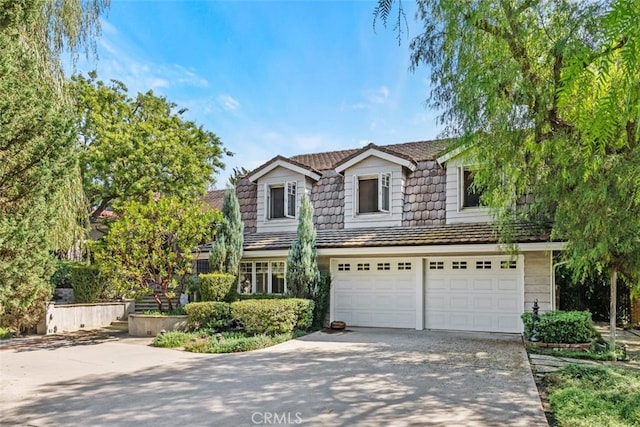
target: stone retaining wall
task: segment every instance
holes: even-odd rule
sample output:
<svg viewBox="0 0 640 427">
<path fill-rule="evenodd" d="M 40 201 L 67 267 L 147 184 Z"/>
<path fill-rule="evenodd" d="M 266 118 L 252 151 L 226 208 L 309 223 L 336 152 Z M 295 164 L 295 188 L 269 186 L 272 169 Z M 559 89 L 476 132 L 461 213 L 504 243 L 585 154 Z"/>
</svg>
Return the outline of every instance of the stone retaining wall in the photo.
<svg viewBox="0 0 640 427">
<path fill-rule="evenodd" d="M 123 302 L 95 303 L 96 304 L 57 304 L 52 302 L 47 304 L 46 313 L 45 318 L 41 320 L 37 327 L 38 334 L 53 334 L 85 330 L 95 329 L 108 326 L 114 321 L 119 320 L 126 320 L 129 313 L 133 313 L 135 309 L 135 301 L 125 301 Z"/>
</svg>

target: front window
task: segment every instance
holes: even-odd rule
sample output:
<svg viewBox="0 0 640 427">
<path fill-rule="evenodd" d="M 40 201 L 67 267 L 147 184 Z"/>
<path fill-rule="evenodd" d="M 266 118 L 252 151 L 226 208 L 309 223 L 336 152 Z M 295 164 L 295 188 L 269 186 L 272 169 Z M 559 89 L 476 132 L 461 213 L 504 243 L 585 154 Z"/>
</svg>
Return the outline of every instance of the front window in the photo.
<svg viewBox="0 0 640 427">
<path fill-rule="evenodd" d="M 278 261 L 241 262 L 239 275 L 238 286 L 240 293 L 265 293 L 284 294 L 286 291 L 286 284 L 285 280 L 286 274 L 286 263 L 283 259 Z"/>
<path fill-rule="evenodd" d="M 199 274 L 203 274 L 210 273 L 211 269 L 210 268 L 209 260 L 207 259 L 197 259 L 195 263 L 195 267 L 194 272 L 196 275 Z"/>
<path fill-rule="evenodd" d="M 391 194 L 391 173 L 381 173 L 381 174 L 370 176 L 362 176 L 357 178 L 358 214 L 385 212 L 389 212 L 390 208 Z"/>
<path fill-rule="evenodd" d="M 289 218 L 295 218 L 296 214 L 296 182 L 288 182 L 280 185 L 272 185 L 267 188 L 268 206 L 268 219 Z"/>
<path fill-rule="evenodd" d="M 285 290 L 285 262 L 271 262 L 271 293 L 279 294 L 283 294 Z"/>
<path fill-rule="evenodd" d="M 477 189 L 474 184 L 475 175 L 475 171 L 463 169 L 462 174 L 462 187 L 461 191 L 462 199 L 462 207 L 465 208 L 476 207 L 480 207 L 481 203 L 480 199 L 482 194 L 481 190 Z"/>
<path fill-rule="evenodd" d="M 240 262 L 239 281 L 239 292 L 244 294 L 248 294 L 252 293 L 253 281 L 253 263 L 249 262 Z"/>
</svg>

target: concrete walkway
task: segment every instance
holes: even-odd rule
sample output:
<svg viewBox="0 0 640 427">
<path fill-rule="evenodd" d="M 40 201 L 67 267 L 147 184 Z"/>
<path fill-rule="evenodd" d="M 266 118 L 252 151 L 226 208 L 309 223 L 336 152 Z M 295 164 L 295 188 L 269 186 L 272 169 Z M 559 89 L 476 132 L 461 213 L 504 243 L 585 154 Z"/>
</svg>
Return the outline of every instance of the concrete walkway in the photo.
<svg viewBox="0 0 640 427">
<path fill-rule="evenodd" d="M 5 346 L 0 352 L 0 425 L 116 426 L 121 425 L 152 426 L 241 426 L 264 425 L 355 426 L 419 426 L 423 425 L 462 426 L 542 426 L 547 424 L 520 336 L 498 334 L 471 334 L 385 329 L 357 329 L 336 334 L 318 333 L 263 350 L 239 354 L 205 355 L 150 347 L 148 339 L 121 338 L 99 340 L 96 344 L 47 346 Z"/>
</svg>

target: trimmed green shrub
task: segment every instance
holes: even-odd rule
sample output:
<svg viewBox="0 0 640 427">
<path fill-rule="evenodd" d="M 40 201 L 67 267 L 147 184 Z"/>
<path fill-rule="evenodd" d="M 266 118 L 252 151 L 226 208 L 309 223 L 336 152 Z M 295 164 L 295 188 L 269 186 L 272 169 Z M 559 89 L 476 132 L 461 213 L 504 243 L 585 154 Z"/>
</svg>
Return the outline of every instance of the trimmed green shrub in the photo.
<svg viewBox="0 0 640 427">
<path fill-rule="evenodd" d="M 293 298 L 287 299 L 276 299 L 248 300 L 238 301 L 231 304 L 233 318 L 239 320 L 242 324 L 246 332 L 252 334 L 275 334 L 292 332 L 295 328 L 306 329 L 311 325 L 313 309 L 313 302 L 308 300 Z"/>
<path fill-rule="evenodd" d="M 551 311 L 540 314 L 540 318 L 535 327 L 539 340 L 546 343 L 565 343 L 570 344 L 590 342 L 592 339 L 596 338 L 598 334 L 594 327 L 590 312 L 586 311 Z M 525 313 L 521 316 L 524 326 L 524 334 L 526 339 L 530 339 L 533 322 L 532 313 Z"/>
<path fill-rule="evenodd" d="M 239 294 L 238 297 L 239 300 L 250 300 L 261 299 L 259 300 L 266 299 L 291 299 L 292 297 L 288 295 L 280 294 L 279 294 L 278 294 L 256 293 L 258 294 Z"/>
<path fill-rule="evenodd" d="M 10 329 L 9 328 L 1 327 L 0 328 L 0 339 L 7 339 L 12 338 L 13 335 Z"/>
<path fill-rule="evenodd" d="M 236 291 L 236 276 L 232 274 L 222 273 L 209 273 L 207 274 L 200 274 L 198 288 L 201 300 L 204 301 L 231 301 L 235 299 Z"/>
<path fill-rule="evenodd" d="M 598 335 L 596 330 L 595 330 L 590 312 L 584 311 L 552 311 L 543 313 L 540 317 L 540 321 L 536 325 L 536 330 L 541 340 L 548 343 L 580 343 L 589 342 Z"/>
<path fill-rule="evenodd" d="M 77 263 L 73 262 L 58 260 L 55 264 L 55 270 L 53 274 L 50 279 L 50 283 L 56 288 L 72 288 L 71 270 L 72 266 L 77 265 Z"/>
<path fill-rule="evenodd" d="M 203 302 L 195 302 L 187 304 L 184 309 L 187 315 L 187 327 L 192 330 L 207 329 L 216 329 L 225 327 L 229 325 L 232 319 L 231 304 L 224 302 L 207 301 Z"/>
<path fill-rule="evenodd" d="M 526 312 L 521 315 L 521 318 L 523 322 L 524 329 L 523 333 L 526 340 L 530 340 L 531 338 L 532 329 L 533 325 L 533 316 L 532 312 Z"/>
<path fill-rule="evenodd" d="M 74 296 L 77 303 L 94 303 L 98 301 L 105 287 L 100 270 L 97 265 L 76 264 L 76 265 L 71 266 L 71 281 L 74 292 Z"/>
</svg>

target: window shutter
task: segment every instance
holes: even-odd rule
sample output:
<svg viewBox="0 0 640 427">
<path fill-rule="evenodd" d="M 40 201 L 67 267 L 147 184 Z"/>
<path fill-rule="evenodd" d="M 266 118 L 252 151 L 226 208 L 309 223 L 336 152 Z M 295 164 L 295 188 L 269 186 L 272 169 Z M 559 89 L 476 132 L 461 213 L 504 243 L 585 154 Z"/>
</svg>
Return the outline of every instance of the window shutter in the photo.
<svg viewBox="0 0 640 427">
<path fill-rule="evenodd" d="M 264 221 L 266 222 L 268 221 L 270 217 L 269 213 L 271 205 L 269 186 L 266 183 L 264 186 Z"/>
<path fill-rule="evenodd" d="M 358 177 L 354 174 L 352 177 L 353 181 L 352 188 L 352 216 L 354 219 L 357 215 L 358 209 L 358 200 L 359 190 L 358 181 Z"/>
</svg>

